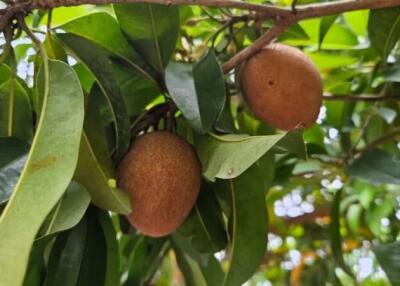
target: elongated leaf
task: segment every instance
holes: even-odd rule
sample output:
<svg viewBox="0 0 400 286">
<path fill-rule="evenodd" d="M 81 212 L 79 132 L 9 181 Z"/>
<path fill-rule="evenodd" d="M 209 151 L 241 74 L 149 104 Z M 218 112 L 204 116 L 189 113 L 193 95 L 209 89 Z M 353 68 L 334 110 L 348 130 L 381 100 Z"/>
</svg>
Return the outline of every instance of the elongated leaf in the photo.
<svg viewBox="0 0 400 286">
<path fill-rule="evenodd" d="M 26 154 L 16 158 L 16 159 L 0 169 L 0 204 L 6 202 L 10 197 L 14 189 L 21 174 L 23 168 L 27 159 L 27 155 Z"/>
<path fill-rule="evenodd" d="M 369 37 L 373 46 L 380 52 L 383 59 L 386 60 L 389 54 L 392 50 L 400 37 L 400 7 L 394 7 L 390 8 L 384 9 L 371 10 L 369 18 L 368 27 Z"/>
<path fill-rule="evenodd" d="M 320 23 L 319 30 L 319 46 L 320 48 L 326 35 L 330 28 L 336 20 L 338 16 L 339 15 L 329 15 L 331 16 L 326 16 L 322 18 Z"/>
<path fill-rule="evenodd" d="M 153 276 L 166 252 L 169 248 L 169 242 L 164 238 L 152 238 L 140 236 L 137 241 L 130 257 L 130 264 L 129 269 L 128 278 L 125 285 L 147 285 L 150 281 L 149 279 Z"/>
<path fill-rule="evenodd" d="M 0 85 L 0 136 L 12 136 L 27 141 L 31 140 L 33 133 L 33 129 L 32 108 L 30 103 L 29 96 L 19 82 L 15 79 L 12 78 Z"/>
<path fill-rule="evenodd" d="M 29 263 L 26 275 L 25 276 L 23 286 L 38 286 L 43 284 L 44 277 L 42 277 L 43 272 L 43 268 L 46 266 L 44 254 L 46 248 L 51 240 L 48 236 L 46 239 L 39 240 L 34 243 L 30 254 Z"/>
<path fill-rule="evenodd" d="M 179 267 L 185 279 L 186 285 L 190 286 L 191 285 L 195 286 L 200 285 L 215 286 L 219 286 L 223 284 L 224 274 L 221 265 L 216 258 L 212 254 L 202 255 L 203 257 L 201 262 L 197 259 L 193 258 L 193 255 L 191 255 L 187 252 L 187 248 L 182 244 L 183 240 L 179 239 L 174 235 L 173 238 L 172 243 Z"/>
<path fill-rule="evenodd" d="M 169 90 L 174 101 L 192 126 L 199 132 L 205 132 L 211 128 L 217 117 L 220 113 L 223 107 L 226 98 L 223 74 L 219 64 L 212 49 L 205 57 L 193 66 L 188 64 L 173 63 L 169 64 L 166 73 L 166 83 Z"/>
<path fill-rule="evenodd" d="M 350 176 L 358 177 L 373 183 L 400 184 L 400 174 L 398 170 L 400 170 L 400 161 L 388 153 L 384 151 L 377 149 L 373 149 L 365 154 L 350 165 L 346 168 L 347 172 Z"/>
<path fill-rule="evenodd" d="M 174 247 L 174 249 L 178 265 L 185 279 L 185 284 L 188 286 L 207 286 L 207 282 L 204 277 L 198 264 L 189 256 L 184 252 L 177 247 Z"/>
<path fill-rule="evenodd" d="M 215 138 L 211 137 L 201 137 L 198 146 L 198 151 L 203 167 L 203 173 L 206 178 L 213 181 L 216 178 L 228 179 L 229 178 L 234 178 L 240 175 L 270 149 L 281 139 L 286 135 L 284 134 L 277 134 L 279 135 L 259 136 L 235 135 L 227 135 L 219 136 Z"/>
<path fill-rule="evenodd" d="M 166 66 L 171 57 L 176 45 L 178 36 L 180 23 L 179 18 L 179 11 L 177 6 L 168 6 L 156 4 L 137 3 L 133 4 L 115 4 L 113 7 L 119 23 L 122 29 L 127 36 L 131 44 L 146 60 L 149 64 L 155 68 L 158 72 L 163 73 Z"/>
<path fill-rule="evenodd" d="M 42 238 L 51 234 L 66 230 L 75 226 L 82 218 L 85 212 L 89 205 L 90 201 L 90 197 L 86 190 L 79 184 L 75 182 L 71 182 L 62 198 L 56 206 L 46 222 L 42 228 L 40 234 Z"/>
<path fill-rule="evenodd" d="M 106 242 L 107 248 L 107 260 L 105 280 L 104 286 L 112 286 L 119 285 L 119 265 L 120 267 L 119 255 L 117 237 L 115 230 L 110 217 L 108 213 L 102 211 L 98 211 L 97 214 Z"/>
<path fill-rule="evenodd" d="M 117 22 L 110 14 L 103 12 L 93 13 L 73 20 L 58 27 L 72 34 L 82 37 L 99 45 L 114 55 L 119 57 L 128 63 L 130 67 L 134 69 L 135 73 L 143 79 L 146 79 L 155 82 L 151 75 L 146 70 L 144 66 L 145 65 L 143 61 L 137 53 L 129 44 L 127 40 L 122 33 Z"/>
<path fill-rule="evenodd" d="M 92 43 L 85 39 L 71 34 L 58 34 L 58 36 L 61 40 L 69 49 L 93 74 L 108 102 L 111 110 L 115 125 L 116 138 L 117 146 L 116 161 L 119 161 L 128 149 L 130 144 L 130 125 L 127 107 L 125 100 L 122 95 L 116 79 L 112 71 L 112 66 L 105 52 Z"/>
<path fill-rule="evenodd" d="M 199 112 L 201 116 L 203 129 L 207 130 L 210 129 L 223 107 L 226 97 L 226 91 L 222 69 L 216 57 L 214 50 L 212 48 L 202 59 L 193 66 L 193 76 L 197 97 Z"/>
<path fill-rule="evenodd" d="M 100 285 L 105 285 L 107 261 L 107 246 L 103 231 L 97 215 L 98 210 L 90 207 L 86 215 L 87 223 L 87 231 L 86 235 L 85 248 L 83 253 L 82 262 L 80 266 L 80 270 L 78 282 L 75 286 Z"/>
<path fill-rule="evenodd" d="M 305 144 L 303 137 L 303 130 L 299 130 L 297 131 L 293 131 L 288 133 L 277 143 L 276 148 L 276 149 L 281 151 L 293 153 L 294 154 L 300 158 L 306 160 L 307 158 L 307 152 Z"/>
<path fill-rule="evenodd" d="M 87 221 L 84 217 L 79 224 L 69 231 L 58 236 L 51 253 L 49 260 L 47 275 L 45 281 L 44 286 L 60 285 L 73 286 L 77 284 L 79 277 L 80 268 L 82 263 L 83 255 L 85 247 L 85 243 L 87 232 Z"/>
<path fill-rule="evenodd" d="M 331 219 L 332 221 L 329 228 L 330 238 L 331 247 L 333 256 L 337 265 L 351 277 L 354 279 L 356 279 L 354 275 L 349 267 L 345 262 L 343 257 L 342 246 L 342 238 L 340 232 L 340 202 L 341 198 L 342 190 L 338 190 L 335 195 L 331 210 Z"/>
<path fill-rule="evenodd" d="M 0 279 L 0 284 L 12 286 L 22 284 L 27 265 L 32 244 L 39 229 L 45 218 L 61 197 L 70 182 L 76 165 L 83 122 L 83 94 L 77 77 L 72 69 L 62 62 L 50 61 L 49 66 L 48 82 L 43 81 L 43 71 L 39 76 L 39 92 L 43 94 L 43 107 L 36 133 L 27 162 L 15 189 L 11 199 L 3 213 L 0 219 L 0 268 L 2 272 Z"/>
<path fill-rule="evenodd" d="M 194 248 L 200 253 L 209 252 L 213 253 L 225 248 L 227 241 L 226 233 L 224 228 L 222 215 L 221 214 L 221 210 L 219 206 L 214 193 L 206 183 L 203 183 L 202 190 L 192 211 L 184 223 L 178 231 L 181 235 L 190 238 Z"/>
<path fill-rule="evenodd" d="M 264 185 L 260 183 L 262 176 L 262 170 L 256 165 L 253 166 L 237 178 L 222 182 L 221 191 L 230 196 L 231 202 L 231 210 L 229 219 L 232 226 L 231 243 L 231 259 L 228 271 L 225 277 L 223 285 L 227 285 L 232 286 L 237 285 L 241 285 L 252 276 L 257 269 L 266 249 L 267 243 L 267 212 L 264 191 Z"/>
<path fill-rule="evenodd" d="M 22 156 L 26 154 L 29 150 L 29 145 L 21 140 L 11 137 L 0 137 L 0 150 L 2 150 L 2 152 L 0 152 L 0 168 L 1 168 Z"/>
<path fill-rule="evenodd" d="M 120 213 L 127 214 L 131 212 L 130 201 L 128 195 L 120 190 L 115 188 L 110 181 L 114 177 L 112 165 L 106 139 L 105 129 L 102 124 L 97 104 L 98 96 L 94 93 L 90 95 L 85 117 L 84 130 L 82 137 L 77 168 L 75 174 L 75 179 L 85 187 L 89 193 L 94 204 L 102 209 L 109 210 Z"/>
<path fill-rule="evenodd" d="M 384 244 L 379 245 L 373 248 L 373 250 L 380 265 L 385 272 L 389 279 L 392 285 L 400 285 L 400 242 L 397 241 L 392 243 Z"/>
</svg>

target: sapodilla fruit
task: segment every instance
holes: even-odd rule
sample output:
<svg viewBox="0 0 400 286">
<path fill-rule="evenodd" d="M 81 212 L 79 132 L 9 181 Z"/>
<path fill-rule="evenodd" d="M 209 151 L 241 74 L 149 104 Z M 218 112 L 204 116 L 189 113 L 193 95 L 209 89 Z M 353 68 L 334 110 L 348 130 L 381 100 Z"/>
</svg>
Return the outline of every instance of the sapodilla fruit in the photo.
<svg viewBox="0 0 400 286">
<path fill-rule="evenodd" d="M 184 221 L 195 203 L 201 187 L 201 169 L 199 160 L 192 146 L 185 140 L 171 133 L 163 131 L 155 131 L 138 137 L 134 142 L 130 150 L 121 163 L 118 170 L 118 180 L 119 186 L 130 194 L 133 207 L 133 212 L 127 216 L 131 224 L 145 235 L 156 237 L 165 236 L 175 231 Z"/>
<path fill-rule="evenodd" d="M 292 130 L 301 127 L 308 128 L 315 122 L 318 116 L 322 102 L 323 84 L 319 73 L 314 64 L 299 50 L 295 48 L 281 44 L 270 44 L 245 62 L 240 71 L 240 80 L 245 99 L 249 107 L 258 118 L 273 127 L 284 130 Z"/>
</svg>

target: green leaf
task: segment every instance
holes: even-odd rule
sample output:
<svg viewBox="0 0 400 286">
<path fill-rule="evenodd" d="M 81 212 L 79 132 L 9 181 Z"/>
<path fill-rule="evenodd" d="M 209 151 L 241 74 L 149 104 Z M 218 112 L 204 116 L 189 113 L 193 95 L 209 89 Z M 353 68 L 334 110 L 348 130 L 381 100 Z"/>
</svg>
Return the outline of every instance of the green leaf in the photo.
<svg viewBox="0 0 400 286">
<path fill-rule="evenodd" d="M 400 37 L 400 7 L 391 7 L 393 8 L 371 10 L 370 12 L 368 26 L 369 37 L 373 47 L 379 51 L 383 59 L 386 60 L 388 56 L 398 41 Z"/>
<path fill-rule="evenodd" d="M 263 175 L 262 170 L 256 165 L 253 166 L 236 179 L 232 179 L 224 182 L 221 191 L 228 192 L 231 199 L 231 210 L 229 218 L 229 222 L 232 227 L 231 242 L 231 259 L 227 273 L 225 277 L 223 285 L 227 285 L 232 286 L 237 285 L 241 285 L 250 278 L 257 269 L 264 255 L 267 244 L 267 214 L 264 185 L 260 183 Z"/>
<path fill-rule="evenodd" d="M 123 96 L 126 100 L 128 111 L 130 116 L 135 115 L 143 111 L 148 104 L 157 96 L 161 94 L 160 88 L 152 81 L 145 79 L 136 72 L 130 67 L 125 65 L 119 64 L 114 61 L 113 64 L 113 72 L 117 80 Z"/>
<path fill-rule="evenodd" d="M 89 209 L 86 215 L 87 223 L 87 228 L 84 252 L 83 253 L 82 262 L 80 266 L 79 279 L 75 286 L 101 285 L 105 285 L 107 260 L 107 249 L 106 240 L 97 215 L 99 209 L 90 208 Z"/>
<path fill-rule="evenodd" d="M 128 38 L 132 46 L 145 58 L 148 63 L 156 69 L 159 73 L 163 73 L 165 68 L 171 57 L 174 51 L 178 37 L 180 24 L 179 17 L 179 11 L 177 6 L 170 6 L 155 4 L 136 3 L 134 4 L 117 4 L 113 5 L 114 10 L 121 28 Z"/>
<path fill-rule="evenodd" d="M 0 168 L 2 168 L 16 159 L 26 154 L 29 150 L 30 146 L 26 143 L 19 139 L 11 137 L 0 137 L 0 150 L 4 151 L 0 153 Z"/>
<path fill-rule="evenodd" d="M 383 183 L 390 184 L 400 184 L 400 173 L 397 171 L 400 170 L 400 161 L 388 153 L 384 151 L 377 149 L 373 149 L 364 154 L 350 165 L 346 168 L 348 175 L 355 177 L 361 178 L 375 184 Z"/>
<path fill-rule="evenodd" d="M 187 253 L 185 248 L 182 248 L 182 245 L 174 239 L 173 242 L 175 255 L 176 255 L 178 265 L 184 277 L 187 286 L 196 286 L 200 285 L 209 286 L 219 286 L 223 284 L 224 274 L 221 265 L 216 258 L 212 254 L 208 254 L 204 259 L 204 263 L 200 263 L 197 261 Z"/>
<path fill-rule="evenodd" d="M 7 202 L 11 195 L 14 189 L 21 174 L 23 168 L 27 159 L 27 153 L 10 162 L 4 166 L 0 170 L 0 204 Z"/>
<path fill-rule="evenodd" d="M 130 261 L 128 277 L 125 285 L 145 285 L 149 284 L 149 281 L 154 274 L 166 252 L 169 248 L 169 242 L 164 238 L 153 238 L 142 236 L 138 236 L 136 242 L 129 259 Z"/>
<path fill-rule="evenodd" d="M 42 273 L 43 269 L 45 266 L 44 254 L 45 250 L 49 243 L 50 239 L 49 238 L 37 241 L 33 245 L 30 255 L 28 267 L 27 272 L 25 276 L 23 286 L 38 286 L 43 284 L 43 280 Z"/>
<path fill-rule="evenodd" d="M 217 178 L 227 179 L 236 177 L 240 175 L 260 158 L 269 150 L 281 139 L 286 135 L 284 134 L 260 136 L 236 135 L 233 134 L 217 136 L 218 135 L 200 137 L 197 146 L 200 159 L 202 163 L 203 173 L 206 178 L 213 181 Z"/>
<path fill-rule="evenodd" d="M 19 285 L 23 282 L 31 248 L 37 232 L 48 214 L 62 196 L 71 180 L 77 162 L 83 119 L 84 108 L 83 103 L 83 94 L 77 76 L 71 68 L 62 62 L 54 61 L 49 61 L 49 74 L 45 77 L 48 81 L 44 82 L 42 70 L 39 75 L 39 91 L 43 96 L 43 107 L 28 159 L 26 164 L 11 198 L 0 219 L 0 267 L 2 271 L 0 278 L 0 284 L 12 286 Z"/>
<path fill-rule="evenodd" d="M 373 234 L 377 237 L 381 237 L 384 233 L 385 232 L 382 228 L 382 219 L 390 217 L 390 216 L 393 212 L 395 208 L 393 201 L 389 200 L 385 200 L 380 204 L 375 204 L 371 206 L 365 214 L 365 219 L 366 223 Z"/>
<path fill-rule="evenodd" d="M 343 257 L 342 246 L 342 237 L 340 231 L 340 202 L 341 198 L 342 190 L 338 190 L 335 194 L 331 209 L 331 223 L 329 227 L 329 232 L 332 254 L 334 258 L 337 265 L 345 272 L 351 277 L 355 280 L 356 279 L 354 275 L 349 267 L 345 262 Z"/>
<path fill-rule="evenodd" d="M 194 65 L 175 63 L 171 63 L 168 67 L 166 73 L 166 84 L 174 101 L 185 117 L 196 130 L 203 133 L 210 130 L 222 109 L 226 98 L 226 94 L 223 74 L 221 68 L 216 58 L 214 51 L 210 50 L 204 58 Z"/>
<path fill-rule="evenodd" d="M 384 270 L 392 285 L 400 285 L 400 241 L 396 241 L 396 242 L 385 244 L 378 245 L 373 248 L 373 250 L 378 261 L 383 270 Z"/>
<path fill-rule="evenodd" d="M 338 16 L 339 15 L 332 15 L 328 16 L 322 17 L 319 28 L 319 42 L 318 44 L 320 48 L 326 35 L 329 30 L 336 20 Z"/>
<path fill-rule="evenodd" d="M 29 97 L 24 87 L 19 82 L 19 81 L 11 77 L 9 80 L 0 85 L 0 136 L 12 136 L 28 142 L 33 137 L 33 127 L 32 108 Z"/>
<path fill-rule="evenodd" d="M 98 108 L 98 99 L 100 95 L 93 93 L 89 96 L 89 102 L 86 110 L 84 128 L 82 136 L 78 163 L 74 178 L 84 186 L 90 194 L 93 204 L 103 209 L 125 214 L 131 213 L 130 199 L 128 195 L 111 184 L 110 180 L 114 177 L 112 164 L 109 153 L 105 131 L 101 119 Z"/>
<path fill-rule="evenodd" d="M 69 229 L 77 225 L 82 218 L 86 211 L 89 205 L 90 201 L 90 197 L 86 190 L 79 184 L 75 182 L 71 182 L 67 189 L 65 193 L 52 212 L 43 226 L 40 232 L 40 239 L 46 236 Z"/>
<path fill-rule="evenodd" d="M 87 232 L 87 220 L 85 216 L 80 222 L 80 223 L 70 230 L 58 236 L 52 248 L 48 264 L 48 269 L 44 284 L 44 286 L 60 285 L 73 286 L 77 284 L 85 247 L 85 243 Z"/>
<path fill-rule="evenodd" d="M 202 190 L 200 193 L 195 205 L 193 209 L 183 225 L 178 229 L 178 233 L 185 237 L 189 237 L 194 248 L 200 253 L 211 252 L 213 253 L 222 250 L 227 245 L 227 239 L 220 207 L 213 191 L 207 183 L 203 183 Z"/>
<path fill-rule="evenodd" d="M 45 48 L 47 55 L 50 59 L 59 60 L 65 62 L 67 62 L 67 55 L 64 49 L 60 43 L 55 38 L 53 34 L 47 32 L 46 37 L 46 38 L 43 44 Z"/>
<path fill-rule="evenodd" d="M 293 131 L 286 134 L 276 145 L 276 149 L 286 151 L 284 152 L 289 152 L 294 154 L 300 158 L 306 160 L 307 158 L 307 152 L 305 144 L 303 137 L 303 130 L 296 130 L 298 131 Z"/>
<path fill-rule="evenodd" d="M 116 155 L 115 154 L 116 162 L 120 160 L 128 149 L 130 145 L 130 124 L 126 102 L 122 95 L 116 79 L 112 71 L 112 66 L 109 59 L 104 51 L 99 48 L 92 43 L 85 39 L 71 34 L 58 34 L 58 36 L 61 40 L 69 49 L 93 74 L 102 92 L 105 96 L 109 105 L 114 120 L 117 146 Z"/>
<path fill-rule="evenodd" d="M 207 286 L 207 282 L 201 271 L 201 269 L 199 265 L 189 256 L 184 252 L 177 247 L 174 248 L 174 249 L 178 265 L 185 279 L 185 284 L 188 286 Z"/>
<path fill-rule="evenodd" d="M 132 67 L 135 74 L 143 79 L 146 79 L 155 82 L 152 77 L 145 68 L 142 60 L 135 50 L 131 47 L 121 31 L 117 22 L 110 14 L 103 12 L 99 12 L 83 16 L 84 17 L 77 18 L 59 27 L 57 27 L 67 32 L 81 37 L 95 43 L 114 55 L 119 57 L 128 63 L 131 69 Z"/>
<path fill-rule="evenodd" d="M 101 226 L 106 241 L 107 249 L 107 260 L 105 281 L 104 286 L 112 286 L 119 285 L 120 276 L 119 275 L 119 269 L 120 265 L 118 247 L 117 235 L 112 222 L 111 218 L 107 212 L 102 211 L 98 211 L 97 216 Z"/>
</svg>

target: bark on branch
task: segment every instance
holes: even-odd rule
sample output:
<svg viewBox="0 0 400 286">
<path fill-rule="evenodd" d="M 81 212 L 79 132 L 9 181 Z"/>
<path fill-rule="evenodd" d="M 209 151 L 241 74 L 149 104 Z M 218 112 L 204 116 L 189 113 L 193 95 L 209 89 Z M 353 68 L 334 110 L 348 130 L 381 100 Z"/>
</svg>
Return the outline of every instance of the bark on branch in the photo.
<svg viewBox="0 0 400 286">
<path fill-rule="evenodd" d="M 250 46 L 244 49 L 233 57 L 223 65 L 223 71 L 228 72 L 241 62 L 245 60 L 258 51 L 264 46 L 268 44 L 272 41 L 284 31 L 286 27 L 301 20 L 318 17 L 337 14 L 350 11 L 365 9 L 373 9 L 386 8 L 400 6 L 400 0 L 340 0 L 338 1 L 297 6 L 295 12 L 290 8 L 284 8 L 263 4 L 250 3 L 238 0 L 38 0 L 18 1 L 15 2 L 11 1 L 5 9 L 0 10 L 0 31 L 3 31 L 7 24 L 15 18 L 19 14 L 25 14 L 35 9 L 45 8 L 46 9 L 64 6 L 76 6 L 86 4 L 90 4 L 97 5 L 113 3 L 149 3 L 167 5 L 197 5 L 210 7 L 227 8 L 232 8 L 250 11 L 276 20 L 276 25 L 257 40 Z"/>
</svg>

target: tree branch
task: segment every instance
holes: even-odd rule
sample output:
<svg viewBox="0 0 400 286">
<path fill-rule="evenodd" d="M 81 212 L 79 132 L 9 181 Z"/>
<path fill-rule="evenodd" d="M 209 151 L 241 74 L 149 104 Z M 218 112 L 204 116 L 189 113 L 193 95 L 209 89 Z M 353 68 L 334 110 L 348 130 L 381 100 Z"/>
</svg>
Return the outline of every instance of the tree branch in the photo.
<svg viewBox="0 0 400 286">
<path fill-rule="evenodd" d="M 325 94 L 323 98 L 325 100 L 329 100 L 333 101 L 337 100 L 348 101 L 369 101 L 373 102 L 382 101 L 398 101 L 400 100 L 400 96 L 387 96 L 367 95 L 337 95 Z"/>
<path fill-rule="evenodd" d="M 400 135 L 400 126 L 392 129 L 383 135 L 379 138 L 371 142 L 364 147 L 355 151 L 356 154 L 363 154 L 372 149 L 392 139 L 398 135 Z"/>
<path fill-rule="evenodd" d="M 307 5 L 297 6 L 296 7 L 295 13 L 281 15 L 277 15 L 277 20 L 282 19 L 280 24 L 279 23 L 256 41 L 250 46 L 244 49 L 233 57 L 222 66 L 225 73 L 232 69 L 237 65 L 250 57 L 264 46 L 270 43 L 276 37 L 280 35 L 284 31 L 286 27 L 301 20 L 318 17 L 337 14 L 345 12 L 366 9 L 373 9 L 386 8 L 400 6 L 400 0 L 346 0 L 342 1 L 339 1 Z M 283 26 L 283 29 L 280 29 L 279 26 Z"/>
<path fill-rule="evenodd" d="M 196 5 L 209 7 L 232 8 L 251 11 L 263 15 L 267 18 L 274 18 L 277 24 L 252 44 L 234 56 L 227 62 L 223 66 L 224 73 L 228 72 L 241 62 L 249 58 L 282 33 L 286 27 L 301 20 L 318 17 L 337 14 L 350 11 L 365 9 L 373 9 L 386 8 L 400 6 L 400 0 L 342 0 L 338 1 L 297 6 L 295 11 L 289 8 L 283 8 L 270 5 L 252 3 L 236 0 L 32 0 L 23 2 L 11 2 L 6 9 L 0 10 L 0 31 L 3 31 L 6 25 L 15 18 L 15 14 L 27 13 L 35 9 L 42 8 L 49 9 L 64 6 L 76 6 L 86 4 L 90 4 L 97 5 L 113 3 L 149 3 L 167 5 Z"/>
</svg>

